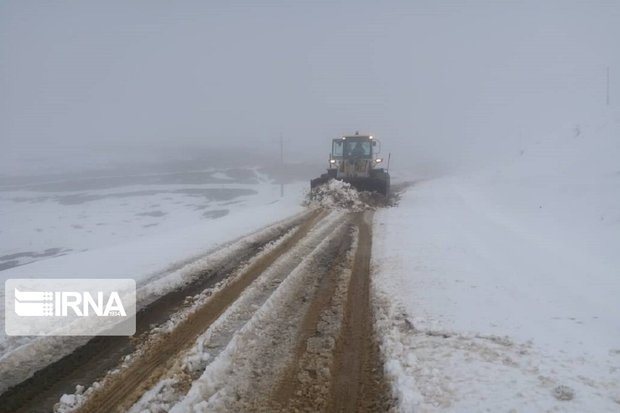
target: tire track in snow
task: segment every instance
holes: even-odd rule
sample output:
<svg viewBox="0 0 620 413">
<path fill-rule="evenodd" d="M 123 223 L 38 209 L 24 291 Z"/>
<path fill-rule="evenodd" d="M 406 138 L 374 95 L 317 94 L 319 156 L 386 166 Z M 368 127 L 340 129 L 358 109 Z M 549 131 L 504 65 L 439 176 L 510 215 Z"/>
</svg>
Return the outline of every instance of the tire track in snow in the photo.
<svg viewBox="0 0 620 413">
<path fill-rule="evenodd" d="M 176 314 L 167 331 L 152 334 L 142 348 L 118 371 L 109 373 L 103 382 L 78 398 L 83 402 L 75 411 L 86 412 L 109 412 L 154 410 L 176 412 L 226 411 L 254 411 L 277 412 L 300 411 L 388 411 L 393 405 L 383 375 L 383 366 L 373 330 L 373 315 L 369 300 L 371 232 L 369 220 L 373 212 L 336 212 L 326 219 L 327 211 L 313 211 L 301 225 L 254 257 L 243 267 L 236 261 L 238 269 L 212 290 L 207 290 L 193 297 L 194 304 Z"/>
<path fill-rule="evenodd" d="M 123 357 L 134 352 L 142 334 L 148 334 L 153 325 L 160 324 L 184 306 L 185 299 L 215 285 L 227 277 L 237 268 L 267 245 L 308 220 L 314 213 L 310 211 L 287 219 L 258 231 L 246 237 L 233 241 L 195 262 L 187 263 L 186 267 L 175 269 L 176 273 L 164 274 L 157 281 L 139 288 L 138 295 L 143 294 L 150 302 L 137 313 L 137 332 L 135 337 L 107 336 L 95 337 L 76 346 L 74 351 L 36 372 L 30 377 L 8 389 L 0 395 L 0 412 L 49 412 L 62 394 L 74 392 L 77 385 L 88 386 L 118 366 Z M 53 351 L 58 347 L 73 347 L 71 340 L 76 337 L 42 337 L 30 343 L 33 348 L 28 352 Z M 19 360 L 12 361 L 8 355 L 1 362 L 0 371 L 6 380 L 5 374 L 11 374 L 10 366 L 14 364 L 20 366 Z M 166 283 L 169 291 L 160 297 L 153 297 L 154 283 Z M 46 339 L 52 339 L 41 348 L 37 343 Z M 176 286 L 173 290 L 168 286 Z"/>
<path fill-rule="evenodd" d="M 171 412 L 221 412 L 359 411 L 380 412 L 387 411 L 391 406 L 389 391 L 383 377 L 380 356 L 373 332 L 372 313 L 369 300 L 370 214 L 358 213 L 344 216 L 342 222 L 293 273 L 289 275 L 267 301 L 237 333 L 223 351 L 209 364 L 183 400 L 172 407 Z"/>
<path fill-rule="evenodd" d="M 387 385 L 383 376 L 383 371 L 378 344 L 374 336 L 372 308 L 370 302 L 370 262 L 372 242 L 371 224 L 372 220 L 372 213 L 357 213 L 354 218 L 359 231 L 358 244 L 353 264 L 341 334 L 336 345 L 334 369 L 328 410 L 334 412 L 387 411 L 389 404 Z"/>
<path fill-rule="evenodd" d="M 373 327 L 373 315 L 370 303 L 370 291 L 371 211 L 352 213 L 350 219 L 355 232 L 354 241 L 344 261 L 345 268 L 334 268 L 329 276 L 326 288 L 315 295 L 316 309 L 308 311 L 299 336 L 298 353 L 288 371 L 281 379 L 280 389 L 273 395 L 279 411 L 387 412 L 392 404 L 388 386 L 383 375 L 383 365 Z M 329 294 L 326 300 L 325 293 Z"/>
<path fill-rule="evenodd" d="M 280 257 L 262 274 L 241 295 L 196 341 L 193 347 L 185 354 L 175 361 L 175 365 L 167 372 L 165 377 L 143 395 L 139 401 L 129 410 L 138 413 L 148 409 L 158 411 L 166 411 L 173 405 L 184 397 L 193 381 L 197 379 L 207 367 L 229 344 L 235 335 L 250 322 L 270 298 L 273 293 L 279 289 L 289 275 L 295 273 L 300 267 L 307 266 L 309 258 L 316 253 L 317 248 L 325 238 L 329 237 L 342 222 L 343 213 L 333 213 L 311 230 L 306 238 L 288 252 Z"/>
<path fill-rule="evenodd" d="M 235 336 L 224 351 L 208 366 L 200 378 L 195 381 L 186 398 L 172 408 L 171 412 L 208 411 L 277 411 L 271 400 L 271 394 L 289 364 L 294 362 L 295 354 L 293 350 L 297 344 L 299 329 L 305 315 L 316 297 L 322 275 L 329 273 L 340 252 L 340 247 L 350 230 L 349 220 L 343 215 L 342 222 L 332 228 L 330 233 L 283 282 L 252 318 Z"/>
<path fill-rule="evenodd" d="M 77 411 L 90 412 L 105 412 L 124 411 L 136 401 L 148 387 L 157 381 L 166 371 L 169 366 L 169 361 L 174 360 L 177 354 L 192 344 L 196 338 L 208 328 L 244 290 L 249 285 L 282 254 L 289 250 L 301 240 L 313 226 L 325 216 L 324 212 L 314 211 L 308 220 L 301 224 L 292 236 L 277 246 L 261 259 L 253 262 L 240 276 L 230 282 L 224 290 L 214 293 L 204 305 L 189 317 L 180 322 L 174 331 L 155 340 L 125 369 L 121 370 L 113 380 L 107 381 L 94 392 Z"/>
</svg>

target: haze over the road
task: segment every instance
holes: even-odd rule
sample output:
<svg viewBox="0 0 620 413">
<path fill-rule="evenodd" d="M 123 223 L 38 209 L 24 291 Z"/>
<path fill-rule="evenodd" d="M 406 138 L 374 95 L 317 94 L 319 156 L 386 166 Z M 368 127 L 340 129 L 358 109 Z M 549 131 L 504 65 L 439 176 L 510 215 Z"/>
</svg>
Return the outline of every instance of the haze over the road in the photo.
<svg viewBox="0 0 620 413">
<path fill-rule="evenodd" d="M 39 153 L 63 158 L 65 164 L 74 158 L 105 153 L 150 156 L 154 146 L 168 148 L 190 145 L 217 146 L 232 143 L 263 147 L 266 152 L 278 152 L 278 134 L 285 136 L 289 157 L 317 160 L 331 137 L 358 129 L 383 136 L 386 150 L 399 152 L 394 165 L 431 163 L 434 169 L 485 162 L 515 151 L 532 137 L 582 120 L 591 111 L 605 104 L 606 68 L 610 66 L 612 99 L 619 99 L 620 57 L 620 4 L 613 1 L 527 1 L 515 2 L 478 1 L 406 2 L 379 3 L 363 1 L 312 2 L 136 1 L 83 2 L 5 1 L 0 4 L 0 137 L 4 169 L 20 166 L 16 160 Z"/>
</svg>

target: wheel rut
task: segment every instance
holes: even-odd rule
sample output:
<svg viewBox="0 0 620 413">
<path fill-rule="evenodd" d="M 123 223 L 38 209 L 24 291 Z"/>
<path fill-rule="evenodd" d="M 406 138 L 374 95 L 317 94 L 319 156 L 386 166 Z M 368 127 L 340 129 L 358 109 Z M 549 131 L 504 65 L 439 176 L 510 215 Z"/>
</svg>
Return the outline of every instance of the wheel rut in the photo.
<svg viewBox="0 0 620 413">
<path fill-rule="evenodd" d="M 75 386 L 80 368 L 93 368 L 90 381 L 101 380 L 103 368 L 108 373 L 97 387 L 91 387 L 74 412 L 114 412 L 141 411 L 153 408 L 174 413 L 190 411 L 198 404 L 207 411 L 263 412 L 319 411 L 338 412 L 388 412 L 393 405 L 373 327 L 374 317 L 370 301 L 372 229 L 372 211 L 354 212 L 332 212 L 319 209 L 310 212 L 275 236 L 231 259 L 195 283 L 160 298 L 138 317 L 143 340 L 140 344 L 123 337 L 95 338 L 58 365 L 75 371 L 67 374 L 61 367 L 31 381 L 41 393 L 38 397 L 24 388 L 26 382 L 0 397 L 0 411 L 50 411 L 61 390 L 70 394 L 69 383 Z M 152 324 L 160 324 L 183 310 L 187 310 L 167 331 L 151 334 Z M 187 296 L 201 297 L 187 309 Z M 59 377 L 64 387 L 44 383 Z M 193 370 L 187 368 L 188 360 L 199 360 Z M 120 360 L 129 354 L 132 359 L 121 367 Z"/>
<path fill-rule="evenodd" d="M 353 236 L 342 240 L 339 253 L 329 272 L 322 277 L 313 302 L 305 316 L 299 332 L 295 355 L 280 379 L 280 385 L 273 394 L 271 408 L 283 411 L 376 412 L 384 412 L 390 410 L 391 400 L 388 387 L 383 373 L 383 366 L 377 341 L 374 336 L 372 308 L 370 302 L 370 257 L 372 238 L 370 221 L 372 217 L 371 211 L 349 214 Z"/>
<path fill-rule="evenodd" d="M 299 242 L 318 221 L 325 216 L 325 212 L 316 212 L 296 230 L 293 236 L 277 246 L 267 254 L 251 264 L 223 290 L 215 292 L 206 303 L 189 317 L 185 319 L 169 334 L 163 336 L 149 345 L 146 351 L 140 355 L 139 359 L 123 370 L 108 385 L 104 385 L 76 411 L 80 412 L 120 412 L 125 411 L 153 384 L 165 373 L 170 364 L 180 352 L 189 347 L 194 342 L 195 338 L 207 329 L 239 296 L 243 291 L 247 287 L 279 257 Z"/>
<path fill-rule="evenodd" d="M 266 246 L 281 237 L 288 231 L 309 221 L 316 220 L 318 212 L 311 211 L 274 227 L 264 235 L 260 235 L 252 242 L 243 244 L 215 265 L 210 265 L 194 274 L 190 283 L 157 299 L 138 312 L 136 318 L 136 333 L 135 337 L 113 336 L 104 336 L 94 337 L 66 356 L 38 371 L 30 378 L 8 389 L 0 395 L 0 413 L 10 412 L 29 413 L 50 413 L 62 394 L 74 392 L 78 384 L 87 387 L 105 376 L 106 372 L 117 368 L 125 357 L 135 352 L 140 339 L 135 338 L 148 335 L 153 326 L 163 323 L 183 307 L 188 296 L 193 296 L 215 285 L 225 279 Z"/>
</svg>

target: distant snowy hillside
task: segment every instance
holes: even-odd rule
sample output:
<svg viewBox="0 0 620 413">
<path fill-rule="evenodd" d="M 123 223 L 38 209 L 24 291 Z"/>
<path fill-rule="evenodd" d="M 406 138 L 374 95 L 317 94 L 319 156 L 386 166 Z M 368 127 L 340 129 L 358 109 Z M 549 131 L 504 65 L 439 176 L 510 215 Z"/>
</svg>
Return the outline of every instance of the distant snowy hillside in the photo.
<svg viewBox="0 0 620 413">
<path fill-rule="evenodd" d="M 620 116 L 616 113 L 603 120 L 572 126 L 554 136 L 543 137 L 523 149 L 512 161 L 473 173 L 416 182 L 403 196 L 399 207 L 377 212 L 373 252 L 375 299 L 386 367 L 403 411 L 541 411 L 620 411 L 620 218 Z"/>
</svg>

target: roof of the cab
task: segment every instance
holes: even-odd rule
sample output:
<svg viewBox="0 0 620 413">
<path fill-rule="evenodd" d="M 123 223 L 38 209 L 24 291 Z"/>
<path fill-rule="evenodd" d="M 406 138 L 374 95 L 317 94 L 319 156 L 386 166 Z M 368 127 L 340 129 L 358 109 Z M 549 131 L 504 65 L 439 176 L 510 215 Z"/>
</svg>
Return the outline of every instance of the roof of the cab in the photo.
<svg viewBox="0 0 620 413">
<path fill-rule="evenodd" d="M 372 135 L 348 135 L 339 138 L 333 139 L 335 140 L 349 139 L 366 140 L 370 139 Z"/>
</svg>

